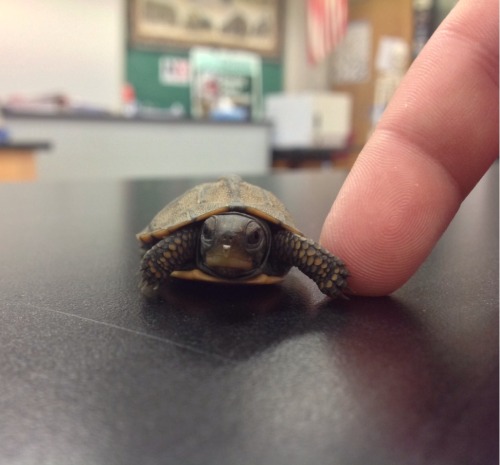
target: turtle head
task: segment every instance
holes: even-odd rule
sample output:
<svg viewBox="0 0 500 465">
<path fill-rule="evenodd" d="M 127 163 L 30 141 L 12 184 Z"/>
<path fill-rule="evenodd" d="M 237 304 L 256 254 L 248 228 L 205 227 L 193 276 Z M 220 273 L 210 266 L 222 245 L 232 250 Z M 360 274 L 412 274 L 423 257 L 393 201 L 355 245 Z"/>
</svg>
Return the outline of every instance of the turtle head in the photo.
<svg viewBox="0 0 500 465">
<path fill-rule="evenodd" d="M 271 233 L 268 225 L 260 219 L 241 213 L 227 213 L 210 216 L 202 224 L 199 243 L 198 266 L 207 273 L 214 276 L 227 279 L 245 278 L 259 274 L 265 264 L 269 253 L 271 241 Z"/>
</svg>

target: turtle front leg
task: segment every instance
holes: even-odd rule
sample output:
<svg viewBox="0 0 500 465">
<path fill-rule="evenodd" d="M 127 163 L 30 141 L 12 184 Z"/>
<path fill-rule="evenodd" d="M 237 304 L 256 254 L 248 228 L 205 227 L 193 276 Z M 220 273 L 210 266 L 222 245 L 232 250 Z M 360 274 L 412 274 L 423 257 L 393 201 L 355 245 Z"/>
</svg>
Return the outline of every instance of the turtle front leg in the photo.
<svg viewBox="0 0 500 465">
<path fill-rule="evenodd" d="M 141 271 L 141 278 L 140 289 L 142 293 L 148 297 L 153 297 L 156 293 L 161 283 L 169 279 L 171 273 L 181 268 L 187 263 L 195 259 L 197 236 L 197 228 L 193 227 L 186 227 L 176 231 L 163 239 L 147 250 L 142 259 L 140 271 Z"/>
<path fill-rule="evenodd" d="M 347 269 L 341 260 L 313 241 L 283 229 L 275 234 L 272 250 L 272 260 L 276 263 L 285 263 L 297 267 L 317 284 L 321 292 L 332 298 L 343 296 L 347 286 L 346 280 L 349 275 Z"/>
</svg>

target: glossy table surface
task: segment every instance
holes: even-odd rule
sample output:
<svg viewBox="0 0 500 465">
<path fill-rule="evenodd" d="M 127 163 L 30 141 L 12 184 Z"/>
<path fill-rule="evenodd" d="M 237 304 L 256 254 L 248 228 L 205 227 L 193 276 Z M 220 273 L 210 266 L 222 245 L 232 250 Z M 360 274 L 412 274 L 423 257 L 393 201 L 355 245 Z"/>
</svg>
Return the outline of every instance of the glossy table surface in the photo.
<svg viewBox="0 0 500 465">
<path fill-rule="evenodd" d="M 199 180 L 118 181 L 77 183 L 0 185 L 0 463 L 13 464 L 358 464 L 362 465 L 419 464 L 498 464 L 498 169 L 495 165 L 462 205 L 459 213 L 421 269 L 403 288 L 386 298 L 353 298 L 348 301 L 328 301 L 309 280 L 294 269 L 280 286 L 241 288 L 183 282 L 166 288 L 159 302 L 146 301 L 137 290 L 139 255 L 135 235 L 163 205 Z M 286 203 L 305 233 L 317 239 L 325 215 L 345 178 L 344 172 L 294 172 L 247 179 L 275 192 Z"/>
</svg>

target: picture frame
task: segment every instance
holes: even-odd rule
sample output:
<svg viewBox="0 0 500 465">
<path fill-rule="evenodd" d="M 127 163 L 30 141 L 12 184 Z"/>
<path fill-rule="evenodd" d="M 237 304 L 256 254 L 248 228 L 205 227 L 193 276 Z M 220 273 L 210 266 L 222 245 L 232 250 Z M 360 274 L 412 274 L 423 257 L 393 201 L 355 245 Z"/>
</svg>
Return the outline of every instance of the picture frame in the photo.
<svg viewBox="0 0 500 465">
<path fill-rule="evenodd" d="M 191 91 L 191 114 L 194 118 L 216 120 L 246 121 L 259 120 L 262 116 L 262 69 L 261 58 L 257 53 L 239 50 L 219 49 L 204 47 L 193 47 L 190 51 Z"/>
<path fill-rule="evenodd" d="M 207 46 L 221 48 L 237 49 L 256 53 L 263 57 L 280 58 L 282 49 L 282 21 L 283 13 L 281 0 L 214 0 L 203 2 L 195 0 L 129 0 L 129 41 L 132 48 L 153 48 L 157 50 L 189 49 L 194 46 Z"/>
</svg>

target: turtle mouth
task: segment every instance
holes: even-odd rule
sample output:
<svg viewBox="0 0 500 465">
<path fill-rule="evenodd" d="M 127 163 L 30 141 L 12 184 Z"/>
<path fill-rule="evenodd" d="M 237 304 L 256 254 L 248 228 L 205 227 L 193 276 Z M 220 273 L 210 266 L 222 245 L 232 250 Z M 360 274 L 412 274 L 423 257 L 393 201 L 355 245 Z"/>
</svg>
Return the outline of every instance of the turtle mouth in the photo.
<svg viewBox="0 0 500 465">
<path fill-rule="evenodd" d="M 211 268 L 221 268 L 238 269 L 247 271 L 253 268 L 253 264 L 251 259 L 246 259 L 232 256 L 228 257 L 218 254 L 214 254 L 206 258 L 206 265 Z"/>
<path fill-rule="evenodd" d="M 246 275 L 253 270 L 253 265 L 252 260 L 233 256 L 229 257 L 219 254 L 213 254 L 206 258 L 206 266 L 216 275 L 227 278 L 234 278 Z"/>
</svg>

